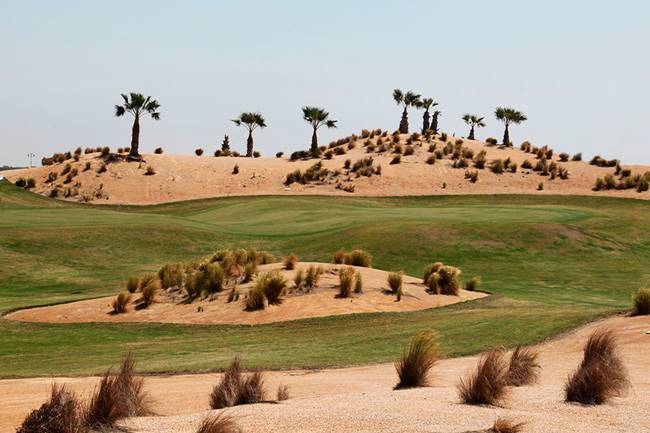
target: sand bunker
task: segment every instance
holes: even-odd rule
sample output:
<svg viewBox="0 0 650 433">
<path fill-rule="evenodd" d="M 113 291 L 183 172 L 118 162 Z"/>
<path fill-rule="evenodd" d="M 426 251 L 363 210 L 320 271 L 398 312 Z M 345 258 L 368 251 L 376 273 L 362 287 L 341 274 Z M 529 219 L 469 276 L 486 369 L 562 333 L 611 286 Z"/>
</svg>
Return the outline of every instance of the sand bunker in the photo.
<svg viewBox="0 0 650 433">
<path fill-rule="evenodd" d="M 292 398 L 279 404 L 261 404 L 234 407 L 226 410 L 248 432 L 307 432 L 461 432 L 484 429 L 490 426 L 498 415 L 528 422 L 524 432 L 581 433 L 597 433 L 612 432 L 638 433 L 650 431 L 650 384 L 648 352 L 650 345 L 650 317 L 616 317 L 597 322 L 539 346 L 542 369 L 539 384 L 514 389 L 504 408 L 467 406 L 459 404 L 455 386 L 459 378 L 475 365 L 476 357 L 442 360 L 432 371 L 432 388 L 391 391 L 397 379 L 392 364 L 318 371 L 270 372 L 266 374 L 267 390 L 274 390 L 280 383 L 289 385 Z M 589 407 L 563 403 L 563 382 L 580 361 L 582 348 L 589 334 L 602 326 L 613 329 L 621 341 L 622 355 L 630 374 L 632 388 L 628 395 L 601 406 Z M 207 413 L 209 391 L 219 379 L 219 374 L 200 374 L 148 377 L 145 386 L 155 400 L 155 409 L 161 416 L 128 419 L 125 424 L 133 433 L 192 433 Z M 39 406 L 48 395 L 52 378 L 0 380 L 0 431 L 13 431 L 30 410 Z M 56 383 L 64 383 L 77 392 L 89 393 L 98 380 L 93 378 L 58 378 Z"/>
<path fill-rule="evenodd" d="M 350 158 L 351 163 L 372 155 L 374 166 L 381 165 L 381 175 L 357 177 L 354 172 L 340 177 L 344 185 L 354 185 L 353 194 L 337 188 L 335 182 L 284 185 L 285 175 L 296 170 L 305 170 L 317 160 L 291 161 L 285 158 L 248 158 L 155 154 L 144 155 L 145 163 L 117 161 L 107 164 L 106 172 L 96 173 L 101 161 L 98 154 L 82 155 L 79 162 L 71 162 L 72 168 L 78 168 L 79 174 L 69 183 L 65 185 L 63 176 L 50 183 L 45 182 L 49 172 L 61 172 L 65 164 L 9 171 L 2 173 L 13 183 L 20 177 L 33 177 L 36 182 L 35 192 L 47 195 L 54 184 L 60 186 L 62 200 L 64 190 L 79 183 L 77 195 L 66 199 L 76 201 L 83 196 L 88 197 L 95 203 L 134 204 L 148 204 L 213 197 L 252 195 L 299 195 L 303 194 L 385 196 L 460 194 L 533 194 L 604 195 L 650 199 L 650 192 L 637 193 L 634 189 L 622 190 L 592 191 L 596 178 L 614 173 L 614 168 L 593 166 L 583 161 L 560 162 L 556 151 L 551 160 L 569 170 L 569 180 L 553 179 L 521 166 L 526 159 L 534 165 L 537 161 L 535 155 L 513 148 L 503 148 L 478 141 L 464 140 L 464 146 L 476 153 L 485 149 L 487 161 L 509 158 L 520 166 L 515 173 L 494 174 L 487 168 L 479 170 L 479 179 L 475 184 L 465 178 L 466 168 L 453 168 L 449 154 L 431 165 L 426 162 L 432 154 L 428 150 L 429 143 L 415 144 L 413 155 L 401 156 L 401 164 L 390 164 L 395 154 L 391 151 L 366 153 L 365 139 L 359 139 L 345 154 L 322 160 L 323 167 L 345 173 L 344 162 Z M 634 174 L 641 174 L 650 169 L 646 166 L 623 165 Z M 151 176 L 144 175 L 147 166 L 154 167 L 156 174 Z M 85 163 L 90 161 L 92 168 L 84 172 Z M 405 147 L 407 135 L 401 137 L 401 146 Z M 544 183 L 543 191 L 538 191 L 539 181 Z M 239 173 L 233 174 L 234 165 L 239 166 Z M 102 186 L 98 197 L 93 196 Z M 438 140 L 438 150 L 443 144 Z"/>
<path fill-rule="evenodd" d="M 359 313 L 412 311 L 439 307 L 488 296 L 484 293 L 461 290 L 458 296 L 429 294 L 419 278 L 405 276 L 401 301 L 397 302 L 395 296 L 386 293 L 388 272 L 372 268 L 354 267 L 361 273 L 364 284 L 363 294 L 355 294 L 350 298 L 341 299 L 337 297 L 339 280 L 337 272 L 344 265 L 299 262 L 297 268 L 305 270 L 311 265 L 321 265 L 324 269 L 318 287 L 309 293 L 294 292 L 285 296 L 281 305 L 272 305 L 261 311 L 245 311 L 243 297 L 253 283 L 238 286 L 242 296 L 239 301 L 227 303 L 228 293 L 224 291 L 210 300 L 202 300 L 187 304 L 161 293 L 157 301 L 147 309 L 137 310 L 130 304 L 125 314 L 111 314 L 114 296 L 45 307 L 21 310 L 5 316 L 11 320 L 58 323 L 101 322 L 147 322 L 201 324 L 259 324 L 318 317 Z M 278 269 L 287 280 L 292 281 L 295 271 L 284 271 L 280 263 L 259 266 L 259 273 Z M 134 299 L 140 295 L 134 294 Z"/>
</svg>

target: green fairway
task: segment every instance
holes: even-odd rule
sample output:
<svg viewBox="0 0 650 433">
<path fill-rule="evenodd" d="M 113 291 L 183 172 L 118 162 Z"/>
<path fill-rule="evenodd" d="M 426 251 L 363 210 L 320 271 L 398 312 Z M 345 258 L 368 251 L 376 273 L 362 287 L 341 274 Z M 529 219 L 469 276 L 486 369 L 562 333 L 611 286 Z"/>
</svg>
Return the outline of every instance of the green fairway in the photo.
<svg viewBox="0 0 650 433">
<path fill-rule="evenodd" d="M 84 206 L 53 201 L 0 182 L 0 312 L 118 293 L 128 276 L 156 270 L 166 262 L 194 259 L 225 247 L 252 247 L 268 250 L 278 257 L 294 251 L 302 260 L 327 261 L 338 248 L 364 248 L 374 256 L 374 268 L 404 271 L 418 277 L 426 264 L 438 260 L 461 268 L 465 277 L 482 276 L 482 288 L 497 295 L 480 301 L 438 309 L 409 313 L 352 315 L 256 326 L 137 324 L 48 325 L 0 321 L 0 377 L 100 372 L 130 350 L 140 359 L 140 369 L 147 371 L 194 371 L 221 368 L 235 355 L 242 356 L 246 366 L 269 368 L 331 366 L 392 361 L 407 337 L 424 328 L 438 331 L 448 355 L 469 354 L 493 346 L 535 342 L 595 318 L 629 308 L 631 292 L 647 283 L 650 275 L 650 202 L 596 197 L 528 196 L 473 196 L 382 198 L 333 197 L 249 197 L 214 199 L 144 207 Z"/>
</svg>

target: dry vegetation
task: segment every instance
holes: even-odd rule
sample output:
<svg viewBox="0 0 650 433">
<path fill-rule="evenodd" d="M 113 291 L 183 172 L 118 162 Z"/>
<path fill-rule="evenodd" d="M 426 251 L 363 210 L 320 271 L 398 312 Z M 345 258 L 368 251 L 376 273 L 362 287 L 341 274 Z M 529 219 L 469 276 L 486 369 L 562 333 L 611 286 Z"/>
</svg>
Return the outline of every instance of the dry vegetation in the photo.
<svg viewBox="0 0 650 433">
<path fill-rule="evenodd" d="M 578 368 L 569 376 L 565 385 L 565 399 L 569 402 L 575 402 L 587 405 L 597 405 L 602 404 L 617 396 L 622 396 L 629 386 L 627 371 L 620 356 L 617 341 L 612 331 L 606 330 L 598 330 L 590 336 L 584 349 L 584 357 Z"/>
<path fill-rule="evenodd" d="M 236 424 L 232 417 L 229 416 L 222 413 L 215 415 L 209 415 L 204 418 L 195 433 L 242 433 L 242 429 Z"/>
<path fill-rule="evenodd" d="M 509 385 L 516 386 L 530 385 L 537 382 L 539 375 L 539 371 L 541 368 L 537 360 L 539 353 L 531 349 L 519 346 L 516 347 L 511 356 L 507 380 Z"/>
<path fill-rule="evenodd" d="M 429 331 L 425 331 L 412 337 L 408 344 L 404 349 L 401 358 L 395 362 L 395 368 L 399 377 L 399 381 L 395 388 L 396 389 L 429 386 L 428 372 L 440 358 L 440 351 L 435 334 Z"/>
<path fill-rule="evenodd" d="M 481 405 L 491 405 L 498 406 L 503 404 L 508 394 L 508 364 L 505 358 L 505 353 L 501 350 L 493 350 L 480 356 L 476 370 L 461 380 L 458 385 L 458 390 L 461 401 L 466 404 Z"/>
</svg>

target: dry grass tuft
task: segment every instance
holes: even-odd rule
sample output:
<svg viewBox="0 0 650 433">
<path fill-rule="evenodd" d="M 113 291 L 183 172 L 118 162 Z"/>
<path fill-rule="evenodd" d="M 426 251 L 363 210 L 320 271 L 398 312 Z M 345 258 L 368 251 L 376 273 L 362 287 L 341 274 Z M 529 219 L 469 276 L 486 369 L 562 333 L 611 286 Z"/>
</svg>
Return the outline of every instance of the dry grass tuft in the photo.
<svg viewBox="0 0 650 433">
<path fill-rule="evenodd" d="M 395 362 L 395 367 L 400 380 L 394 389 L 429 386 L 428 372 L 440 358 L 439 349 L 435 335 L 431 331 L 426 331 L 415 335 L 404 349 L 401 358 Z"/>
<path fill-rule="evenodd" d="M 460 381 L 457 387 L 461 401 L 466 404 L 481 405 L 499 405 L 503 403 L 507 395 L 508 373 L 508 364 L 505 358 L 503 350 L 493 350 L 481 356 L 478 363 L 476 370 Z"/>
<path fill-rule="evenodd" d="M 264 401 L 265 396 L 263 387 L 264 383 L 263 373 L 259 372 L 255 372 L 246 376 L 242 375 L 240 358 L 235 358 L 231 364 L 226 370 L 219 384 L 214 387 L 210 397 L 210 405 L 212 409 L 219 409 L 238 405 L 258 403 Z"/>
<path fill-rule="evenodd" d="M 340 269 L 338 273 L 339 281 L 339 289 L 338 298 L 347 298 L 351 296 L 353 289 L 355 278 L 356 273 L 353 267 L 347 266 Z"/>
<path fill-rule="evenodd" d="M 650 315 L 650 289 L 646 288 L 640 288 L 633 296 L 633 302 L 632 315 L 638 316 L 639 315 Z"/>
<path fill-rule="evenodd" d="M 401 293 L 402 289 L 403 281 L 403 271 L 393 272 L 387 276 L 387 280 L 390 290 L 391 294 L 396 294 Z"/>
<path fill-rule="evenodd" d="M 606 402 L 613 397 L 622 396 L 629 386 L 629 382 L 626 369 L 618 352 L 618 344 L 612 330 L 597 330 L 589 338 L 584 350 L 584 356 L 579 368 L 569 376 L 565 385 L 565 401 L 581 403 L 587 405 L 598 405 Z"/>
<path fill-rule="evenodd" d="M 296 255 L 294 254 L 290 254 L 286 256 L 285 256 L 283 260 L 283 265 L 286 270 L 294 270 L 296 266 L 298 259 Z"/>
<path fill-rule="evenodd" d="M 519 346 L 512 352 L 508 374 L 508 384 L 512 386 L 521 386 L 536 383 L 539 377 L 539 371 L 542 367 L 537 363 L 538 353 L 532 349 Z"/>
<path fill-rule="evenodd" d="M 209 415 L 204 418 L 195 433 L 242 433 L 241 429 L 234 421 L 231 417 L 222 413 L 215 415 Z"/>
<path fill-rule="evenodd" d="M 290 398 L 289 387 L 286 385 L 282 384 L 278 386 L 276 400 L 279 401 L 284 401 L 289 399 Z"/>
<path fill-rule="evenodd" d="M 331 261 L 335 264 L 343 264 L 347 253 L 344 249 L 340 249 L 333 254 L 333 261 Z"/>
<path fill-rule="evenodd" d="M 127 306 L 131 299 L 131 293 L 119 293 L 112 303 L 113 313 L 116 314 L 121 314 L 126 312 Z"/>
<path fill-rule="evenodd" d="M 51 391 L 50 398 L 37 409 L 31 412 L 25 419 L 21 425 L 17 430 L 17 433 L 82 433 L 85 431 L 80 414 L 80 405 L 75 395 L 67 391 L 64 387 L 60 387 L 53 385 Z"/>
<path fill-rule="evenodd" d="M 345 255 L 344 260 L 345 264 L 354 266 L 367 267 L 372 267 L 372 258 L 370 254 L 364 250 L 357 249 L 350 252 Z"/>
<path fill-rule="evenodd" d="M 517 423 L 509 418 L 505 418 L 499 417 L 495 421 L 491 429 L 488 430 L 489 433 L 522 433 L 526 423 Z"/>
</svg>

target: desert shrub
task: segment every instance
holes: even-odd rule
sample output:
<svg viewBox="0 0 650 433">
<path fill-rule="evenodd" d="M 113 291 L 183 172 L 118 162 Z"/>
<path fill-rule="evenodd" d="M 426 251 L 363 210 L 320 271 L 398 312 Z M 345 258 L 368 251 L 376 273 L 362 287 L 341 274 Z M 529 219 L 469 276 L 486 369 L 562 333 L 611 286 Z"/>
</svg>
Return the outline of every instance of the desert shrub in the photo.
<svg viewBox="0 0 650 433">
<path fill-rule="evenodd" d="M 16 433 L 83 433 L 85 429 L 82 427 L 81 410 L 81 406 L 74 394 L 69 392 L 63 387 L 52 385 L 49 399 L 38 408 L 30 413 L 25 419 L 17 430 Z"/>
<path fill-rule="evenodd" d="M 646 288 L 640 288 L 633 296 L 633 300 L 632 315 L 638 316 L 639 315 L 650 315 L 650 289 Z"/>
<path fill-rule="evenodd" d="M 35 187 L 36 183 L 34 178 L 27 178 L 25 182 L 25 186 L 23 186 L 27 189 L 30 189 Z"/>
<path fill-rule="evenodd" d="M 494 138 L 490 137 L 485 140 L 487 144 L 491 145 L 495 145 L 499 142 Z"/>
<path fill-rule="evenodd" d="M 107 156 L 110 152 L 110 148 L 107 146 L 105 146 L 101 148 L 101 155 L 103 156 Z"/>
<path fill-rule="evenodd" d="M 464 289 L 468 291 L 476 291 L 480 285 L 481 283 L 481 279 L 479 276 L 475 276 L 465 283 L 465 285 Z"/>
<path fill-rule="evenodd" d="M 286 385 L 282 384 L 278 386 L 276 397 L 276 401 L 284 401 L 289 399 L 290 398 L 289 387 Z"/>
<path fill-rule="evenodd" d="M 87 171 L 91 169 L 92 168 L 91 163 L 90 161 L 87 161 L 84 166 L 83 171 Z"/>
<path fill-rule="evenodd" d="M 246 283 L 252 280 L 257 271 L 257 264 L 254 262 L 250 262 L 252 263 L 247 263 L 244 268 L 243 283 Z"/>
<path fill-rule="evenodd" d="M 396 294 L 401 293 L 402 289 L 403 281 L 403 271 L 397 272 L 388 273 L 387 280 L 391 293 Z"/>
<path fill-rule="evenodd" d="M 508 166 L 508 170 L 513 173 L 515 173 L 517 172 L 518 164 L 515 162 L 511 162 Z"/>
<path fill-rule="evenodd" d="M 436 148 L 437 147 L 435 143 L 431 144 L 430 144 L 428 148 L 428 152 L 432 153 L 435 152 Z"/>
<path fill-rule="evenodd" d="M 143 277 L 140 282 L 140 287 L 141 297 L 138 301 L 138 308 L 146 308 L 150 306 L 155 300 L 157 292 L 160 288 L 160 280 L 155 276 L 151 279 Z"/>
<path fill-rule="evenodd" d="M 285 256 L 283 260 L 283 265 L 284 269 L 289 270 L 294 270 L 296 266 L 298 259 L 296 255 L 294 254 L 290 254 L 286 256 Z"/>
<path fill-rule="evenodd" d="M 116 422 L 124 418 L 132 416 L 140 416 L 151 414 L 149 399 L 143 388 L 143 379 L 134 376 L 134 363 L 131 357 L 127 355 L 122 364 L 119 372 L 116 376 L 110 369 L 105 373 L 93 393 L 84 415 L 84 422 L 87 427 L 100 430 L 114 427 Z"/>
<path fill-rule="evenodd" d="M 126 308 L 131 298 L 131 294 L 127 292 L 128 293 L 121 293 L 117 295 L 112 304 L 113 312 L 115 314 L 121 314 L 126 312 Z"/>
<path fill-rule="evenodd" d="M 433 154 L 426 159 L 426 163 L 430 165 L 431 165 L 435 164 L 436 160 L 436 158 Z"/>
<path fill-rule="evenodd" d="M 558 154 L 560 161 L 565 162 L 567 162 L 569 160 L 570 156 L 568 153 L 563 153 L 565 152 Z"/>
<path fill-rule="evenodd" d="M 540 191 L 544 190 L 544 183 L 541 181 L 538 183 L 537 190 Z"/>
<path fill-rule="evenodd" d="M 434 157 L 435 155 L 436 159 L 440 159 L 439 160 L 444 158 L 444 151 L 442 150 L 437 150 L 434 153 Z"/>
<path fill-rule="evenodd" d="M 439 349 L 435 335 L 431 331 L 426 331 L 417 334 L 409 341 L 408 345 L 404 348 L 401 356 L 395 363 L 395 368 L 399 377 L 399 381 L 395 388 L 396 389 L 429 386 L 428 372 L 440 358 Z"/>
<path fill-rule="evenodd" d="M 127 291 L 130 293 L 134 293 L 139 289 L 140 283 L 140 279 L 136 277 L 129 277 L 126 284 Z"/>
<path fill-rule="evenodd" d="M 310 265 L 307 270 L 305 277 L 305 287 L 309 290 L 313 288 L 317 287 L 319 282 L 321 273 L 323 272 L 322 268 L 314 265 Z"/>
<path fill-rule="evenodd" d="M 344 258 L 344 263 L 348 265 L 364 267 L 372 267 L 372 257 L 369 253 L 364 250 L 356 249 L 346 254 Z"/>
<path fill-rule="evenodd" d="M 499 350 L 493 350 L 480 356 L 476 369 L 467 376 L 461 379 L 457 387 L 461 401 L 466 404 L 485 405 L 499 405 L 503 403 L 507 395 L 508 373 L 508 365 L 505 359 L 503 351 Z"/>
<path fill-rule="evenodd" d="M 340 249 L 334 253 L 333 256 L 332 263 L 337 264 L 343 264 L 347 253 L 344 249 Z"/>
<path fill-rule="evenodd" d="M 293 281 L 294 283 L 294 287 L 297 289 L 301 289 L 304 283 L 305 277 L 305 275 L 303 269 L 299 269 L 295 272 Z"/>
<path fill-rule="evenodd" d="M 283 302 L 281 298 L 284 294 L 287 287 L 287 282 L 285 278 L 281 276 L 279 272 L 275 271 L 271 271 L 260 275 L 256 280 L 254 289 L 261 290 L 269 305 L 277 305 Z"/>
<path fill-rule="evenodd" d="M 56 172 L 49 172 L 47 178 L 46 177 L 46 182 L 49 183 L 53 182 L 57 179 L 58 175 Z"/>
<path fill-rule="evenodd" d="M 195 152 L 196 156 L 202 156 L 204 152 L 205 151 L 201 148 L 197 148 L 196 150 L 195 148 Z"/>
<path fill-rule="evenodd" d="M 21 177 L 20 177 L 15 181 L 14 185 L 21 188 L 24 188 L 26 184 L 26 182 L 25 178 Z"/>
<path fill-rule="evenodd" d="M 467 179 L 471 181 L 469 182 L 475 183 L 478 181 L 478 177 L 479 175 L 478 171 L 474 170 L 475 171 L 469 170 L 467 170 L 464 175 L 465 179 Z"/>
<path fill-rule="evenodd" d="M 414 154 L 414 150 L 413 146 L 406 146 L 403 155 L 406 156 L 412 155 Z"/>
<path fill-rule="evenodd" d="M 238 301 L 240 296 L 239 292 L 236 287 L 233 287 L 230 291 L 228 295 L 227 302 L 230 303 Z"/>
<path fill-rule="evenodd" d="M 346 298 L 350 297 L 353 290 L 354 281 L 356 272 L 352 267 L 347 266 L 340 269 L 338 273 L 339 281 L 339 289 L 338 298 Z"/>
<path fill-rule="evenodd" d="M 448 138 L 448 134 L 443 132 L 443 133 L 440 134 L 440 140 L 444 142 L 446 142 Z"/>
<path fill-rule="evenodd" d="M 360 272 L 356 272 L 355 278 L 355 282 L 354 293 L 355 293 L 359 294 L 363 292 L 363 281 L 362 276 Z"/>
<path fill-rule="evenodd" d="M 161 147 L 157 147 L 154 151 L 155 154 L 163 154 L 163 149 Z"/>
<path fill-rule="evenodd" d="M 330 160 L 333 158 L 334 154 L 333 150 L 327 150 L 323 155 L 325 159 Z"/>
<path fill-rule="evenodd" d="M 261 157 L 261 153 L 258 151 L 254 151 L 253 153 L 253 157 L 256 158 L 257 158 Z"/>
<path fill-rule="evenodd" d="M 182 264 L 178 263 L 168 263 L 163 266 L 158 272 L 158 276 L 161 282 L 161 286 L 165 289 L 174 288 L 180 288 L 183 282 L 184 272 Z"/>
<path fill-rule="evenodd" d="M 505 168 L 503 160 L 500 159 L 496 159 L 491 162 L 490 169 L 493 173 L 497 174 L 501 174 L 503 173 Z"/>
<path fill-rule="evenodd" d="M 572 157 L 572 161 L 582 161 L 582 153 L 577 153 Z"/>
<path fill-rule="evenodd" d="M 590 336 L 584 349 L 584 357 L 578 368 L 568 378 L 565 384 L 565 400 L 569 402 L 576 402 L 588 405 L 598 405 L 606 402 L 616 396 L 622 396 L 629 386 L 629 382 L 626 369 L 618 352 L 618 344 L 612 330 L 597 330 Z"/>
<path fill-rule="evenodd" d="M 147 167 L 144 174 L 147 176 L 155 175 L 156 174 L 155 169 L 151 166 L 147 166 Z"/>
<path fill-rule="evenodd" d="M 485 167 L 486 161 L 486 151 L 482 150 L 477 154 L 476 155 L 473 160 L 475 168 L 482 169 Z"/>
<path fill-rule="evenodd" d="M 529 348 L 519 346 L 516 347 L 511 356 L 508 372 L 508 384 L 512 386 L 520 386 L 534 384 L 538 379 L 541 367 L 537 361 L 538 353 Z"/>
<path fill-rule="evenodd" d="M 460 288 L 460 277 L 461 271 L 457 268 L 452 266 L 448 266 L 439 262 L 426 266 L 424 274 L 426 279 L 424 280 L 430 293 L 459 296 L 458 295 Z"/>
<path fill-rule="evenodd" d="M 401 155 L 397 154 L 399 155 L 395 155 L 390 162 L 390 165 L 400 164 L 401 162 Z"/>
<path fill-rule="evenodd" d="M 217 409 L 238 405 L 258 403 L 264 401 L 264 392 L 263 388 L 264 382 L 262 373 L 256 372 L 244 376 L 241 371 L 241 364 L 239 358 L 235 358 L 231 364 L 225 371 L 221 380 L 213 389 L 210 396 L 210 408 Z"/>
<path fill-rule="evenodd" d="M 209 415 L 204 418 L 195 433 L 242 433 L 241 429 L 234 421 L 231 417 L 222 413 L 215 415 Z"/>
<path fill-rule="evenodd" d="M 245 303 L 245 309 L 248 311 L 253 311 L 260 310 L 265 308 L 265 297 L 262 287 L 255 286 L 250 289 L 247 297 Z"/>
<path fill-rule="evenodd" d="M 500 417 L 495 420 L 493 426 L 486 432 L 491 433 L 522 433 L 526 423 L 517 423 L 513 420 L 506 418 Z"/>
<path fill-rule="evenodd" d="M 187 278 L 186 287 L 186 291 L 189 299 L 194 299 L 202 294 L 210 294 L 223 291 L 225 287 L 225 273 L 221 265 L 213 263 L 203 263 Z"/>
<path fill-rule="evenodd" d="M 70 163 L 66 163 L 60 173 L 60 175 L 64 175 L 70 172 L 71 168 L 72 168 Z"/>
<path fill-rule="evenodd" d="M 53 187 L 49 192 L 49 194 L 48 194 L 50 198 L 55 198 L 59 196 L 60 191 L 58 187 Z"/>
<path fill-rule="evenodd" d="M 466 159 L 462 158 L 460 158 L 455 161 L 452 166 L 455 168 L 467 168 L 469 165 L 468 161 Z"/>
</svg>

